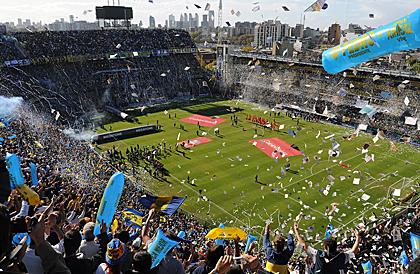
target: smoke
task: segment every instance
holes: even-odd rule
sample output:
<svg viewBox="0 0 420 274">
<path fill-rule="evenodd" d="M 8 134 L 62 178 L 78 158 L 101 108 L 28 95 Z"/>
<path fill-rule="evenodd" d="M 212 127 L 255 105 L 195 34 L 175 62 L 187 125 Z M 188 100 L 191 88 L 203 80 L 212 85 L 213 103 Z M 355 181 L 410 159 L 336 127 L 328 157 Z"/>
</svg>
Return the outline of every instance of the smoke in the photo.
<svg viewBox="0 0 420 274">
<path fill-rule="evenodd" d="M 23 98 L 21 97 L 9 97 L 0 96 L 0 118 L 2 118 L 10 115 L 14 113 L 15 109 L 20 106 L 23 102 Z"/>
<path fill-rule="evenodd" d="M 91 137 L 96 134 L 92 131 L 83 131 L 75 130 L 71 128 L 67 129 L 62 130 L 63 133 L 77 140 L 90 141 Z"/>
</svg>

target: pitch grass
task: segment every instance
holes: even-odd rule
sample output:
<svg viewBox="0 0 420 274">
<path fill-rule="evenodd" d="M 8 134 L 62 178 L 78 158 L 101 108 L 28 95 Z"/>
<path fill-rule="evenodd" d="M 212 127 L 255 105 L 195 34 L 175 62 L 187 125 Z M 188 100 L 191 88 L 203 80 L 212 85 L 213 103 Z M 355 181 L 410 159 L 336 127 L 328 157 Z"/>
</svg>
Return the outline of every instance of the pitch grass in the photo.
<svg viewBox="0 0 420 274">
<path fill-rule="evenodd" d="M 373 211 L 379 219 L 384 216 L 381 205 L 391 209 L 387 194 L 390 186 L 395 183 L 394 188 L 401 188 L 402 182 L 395 184 L 404 178 L 418 178 L 420 162 L 417 148 L 396 142 L 397 152 L 390 150 L 389 139 L 380 140 L 374 145 L 372 141 L 373 135 L 364 132 L 352 140 L 345 140 L 341 137 L 350 135 L 354 130 L 331 124 L 300 121 L 299 125 L 302 129 L 295 138 L 287 133 L 289 128 L 296 131 L 297 127 L 296 122 L 282 114 L 274 119 L 280 124 L 284 124 L 285 128 L 278 133 L 258 127 L 258 138 L 253 138 L 255 126 L 245 120 L 246 115 L 257 115 L 272 121 L 275 117 L 271 116 L 268 108 L 244 102 L 230 101 L 219 101 L 201 102 L 197 100 L 169 104 L 162 108 L 146 109 L 147 115 L 137 116 L 142 125 L 159 123 L 162 127 L 162 132 L 100 145 L 103 151 L 115 145 L 123 152 L 131 145 L 155 145 L 163 140 L 172 145 L 174 151 L 177 136 L 181 132 L 180 141 L 196 138 L 198 126 L 188 123 L 183 123 L 185 130 L 181 130 L 179 120 L 197 114 L 225 118 L 229 120 L 217 126 L 222 136 L 214 136 L 214 128 L 202 127 L 212 141 L 186 150 L 186 157 L 173 152 L 159 159 L 172 175 L 165 181 L 154 180 L 146 186 L 160 195 L 187 196 L 182 208 L 206 221 L 208 225 L 218 225 L 222 222 L 229 226 L 241 226 L 246 228 L 248 233 L 261 235 L 266 220 L 272 220 L 271 230 L 277 228 L 287 233 L 294 220 L 301 211 L 307 218 L 301 218 L 300 225 L 304 233 L 312 226 L 309 236 L 319 232 L 324 233 L 329 220 L 324 217 L 327 205 L 331 211 L 331 203 L 339 203 L 338 212 L 325 217 L 333 216 L 331 223 L 336 227 L 347 229 L 355 228 L 354 223 L 361 223 L 360 217 L 364 217 L 367 222 Z M 254 139 L 272 138 L 277 137 L 290 144 L 296 144 L 310 159 L 310 163 L 302 164 L 303 156 L 290 157 L 291 171 L 285 175 L 281 175 L 281 167 L 286 164 L 286 158 L 279 159 L 277 163 L 249 142 Z M 328 158 L 328 149 L 332 147 L 332 142 L 324 137 L 333 134 L 343 153 L 338 158 Z M 372 142 L 368 154 L 375 154 L 375 160 L 365 164 L 361 149 L 365 142 Z M 111 123 L 113 130 L 116 130 L 138 126 L 127 122 L 119 121 Z M 330 181 L 328 175 L 336 177 L 327 197 L 318 191 L 325 188 Z M 412 192 L 409 186 L 417 187 L 416 180 L 403 188 L 400 199 Z M 357 185 L 353 185 L 353 178 L 362 178 L 353 171 L 360 171 L 364 179 Z M 239 118 L 238 126 L 231 126 L 231 117 L 235 113 Z M 238 112 L 231 113 L 226 110 L 231 106 L 242 109 Z M 360 199 L 364 192 L 371 197 L 366 202 Z M 349 166 L 349 170 L 336 164 L 340 161 Z M 212 203 L 199 198 L 198 190 Z M 272 188 L 279 188 L 279 194 L 270 192 Z M 314 155 L 319 157 L 319 164 L 315 164 Z M 171 119 L 164 113 L 165 109 L 171 115 Z M 308 181 L 313 181 L 313 188 L 309 187 Z M 339 176 L 346 176 L 345 180 L 340 180 Z M 259 183 L 254 181 L 257 174 Z M 190 176 L 190 184 L 185 181 Z M 98 133 L 105 132 L 99 128 Z M 285 198 L 285 194 L 289 194 L 289 198 Z M 191 184 L 193 178 L 196 184 Z M 311 207 L 304 209 L 304 205 Z M 344 203 L 352 208 L 347 208 Z"/>
</svg>

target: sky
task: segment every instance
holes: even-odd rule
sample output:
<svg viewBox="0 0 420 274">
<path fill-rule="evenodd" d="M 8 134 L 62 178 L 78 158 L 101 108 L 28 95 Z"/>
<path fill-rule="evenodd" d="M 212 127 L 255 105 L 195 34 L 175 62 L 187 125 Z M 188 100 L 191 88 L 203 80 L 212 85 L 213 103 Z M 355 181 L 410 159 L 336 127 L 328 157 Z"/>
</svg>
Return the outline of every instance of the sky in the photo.
<svg viewBox="0 0 420 274">
<path fill-rule="evenodd" d="M 374 28 L 387 24 L 413 12 L 420 7 L 420 0 L 327 0 L 328 9 L 317 12 L 302 12 L 314 2 L 301 0 L 297 1 L 251 0 L 224 0 L 223 7 L 223 25 L 228 20 L 233 26 L 236 21 L 252 21 L 259 22 L 267 20 L 273 20 L 278 16 L 278 20 L 293 26 L 300 22 L 305 14 L 305 27 L 318 28 L 322 30 L 334 23 L 339 23 L 343 28 L 347 28 L 349 23 L 353 23 Z M 17 18 L 29 19 L 33 22 L 51 23 L 62 18 L 69 22 L 69 15 L 74 15 L 76 20 L 85 20 L 91 22 L 95 21 L 95 6 L 101 6 L 109 4 L 106 0 L 19 0 L 7 1 L 3 0 L 0 11 L 0 22 L 17 22 Z M 137 24 L 142 20 L 144 28 L 149 25 L 149 15 L 155 16 L 156 24 L 164 24 L 169 14 L 173 14 L 178 22 L 181 13 L 187 13 L 198 14 L 201 22 L 206 3 L 211 3 L 211 9 L 215 11 L 215 25 L 218 21 L 218 1 L 198 0 L 194 2 L 187 0 L 153 0 L 154 3 L 150 3 L 146 0 L 120 0 L 120 5 L 132 7 L 134 16 L 132 23 Z M 232 9 L 241 13 L 240 17 L 231 14 Z M 252 12 L 253 7 L 260 5 L 260 11 Z M 84 10 L 93 10 L 93 12 L 83 15 Z M 282 6 L 289 7 L 289 12 L 283 11 Z M 201 9 L 197 9 L 193 4 L 201 5 Z M 374 14 L 374 19 L 369 18 L 369 14 Z"/>
</svg>

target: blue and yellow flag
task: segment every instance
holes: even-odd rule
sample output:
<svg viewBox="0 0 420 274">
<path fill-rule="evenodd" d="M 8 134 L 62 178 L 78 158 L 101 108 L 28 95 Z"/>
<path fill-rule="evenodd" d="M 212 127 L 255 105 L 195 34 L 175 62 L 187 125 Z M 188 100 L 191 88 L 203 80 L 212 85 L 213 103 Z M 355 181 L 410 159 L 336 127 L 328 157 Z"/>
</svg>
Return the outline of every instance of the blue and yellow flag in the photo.
<svg viewBox="0 0 420 274">
<path fill-rule="evenodd" d="M 169 215 L 171 215 L 178 209 L 185 199 L 185 198 L 178 197 L 174 196 L 152 196 L 146 193 L 146 197 L 142 197 L 139 202 L 148 209 L 155 208 L 155 210 L 163 213 Z"/>
<path fill-rule="evenodd" d="M 134 224 L 134 227 L 137 228 L 141 228 L 142 226 L 143 217 L 143 213 L 131 208 L 127 208 L 122 211 L 122 212 L 124 215 L 125 220 L 128 225 Z"/>
</svg>

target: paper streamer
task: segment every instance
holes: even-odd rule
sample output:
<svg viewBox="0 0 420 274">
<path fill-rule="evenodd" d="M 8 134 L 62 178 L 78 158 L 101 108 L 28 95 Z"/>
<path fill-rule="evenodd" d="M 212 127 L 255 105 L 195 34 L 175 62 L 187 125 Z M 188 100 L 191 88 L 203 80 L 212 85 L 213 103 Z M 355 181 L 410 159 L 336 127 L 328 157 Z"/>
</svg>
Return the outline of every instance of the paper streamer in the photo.
<svg viewBox="0 0 420 274">
<path fill-rule="evenodd" d="M 19 185 L 24 184 L 24 180 L 20 164 L 18 157 L 14 154 L 6 153 L 6 162 L 7 168 L 9 172 L 10 184 L 12 189 L 15 189 L 17 185 Z"/>
<path fill-rule="evenodd" d="M 152 264 L 151 269 L 157 266 L 161 261 L 168 251 L 178 244 L 178 242 L 171 240 L 165 236 L 163 232 L 159 229 L 154 241 L 151 244 L 147 251 L 151 254 L 152 260 Z"/>
<path fill-rule="evenodd" d="M 38 185 L 37 173 L 36 166 L 35 164 L 31 162 L 30 167 L 31 167 L 32 183 L 34 185 Z"/>
<path fill-rule="evenodd" d="M 107 225 L 107 226 L 111 225 L 112 220 L 116 210 L 124 185 L 124 175 L 120 172 L 116 172 L 110 179 L 107 185 L 103 195 L 97 215 L 94 231 L 94 235 L 96 236 L 100 234 L 100 226 L 103 220 Z"/>
<path fill-rule="evenodd" d="M 348 41 L 323 52 L 322 57 L 322 63 L 325 70 L 329 73 L 338 73 L 361 63 L 398 51 L 419 48 L 420 46 L 420 8 L 414 12 L 400 19 Z M 375 45 L 375 40 L 381 46 L 379 47 Z"/>
</svg>

